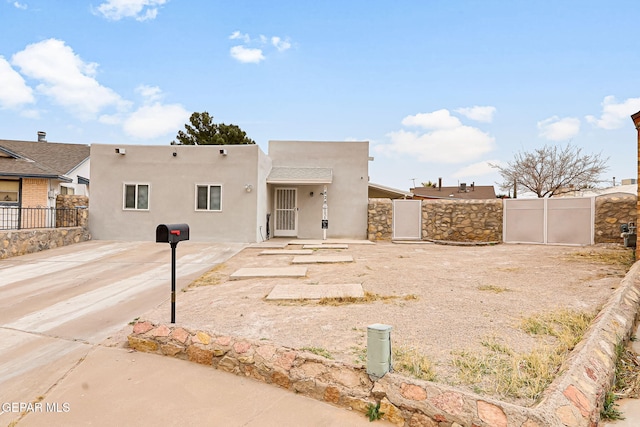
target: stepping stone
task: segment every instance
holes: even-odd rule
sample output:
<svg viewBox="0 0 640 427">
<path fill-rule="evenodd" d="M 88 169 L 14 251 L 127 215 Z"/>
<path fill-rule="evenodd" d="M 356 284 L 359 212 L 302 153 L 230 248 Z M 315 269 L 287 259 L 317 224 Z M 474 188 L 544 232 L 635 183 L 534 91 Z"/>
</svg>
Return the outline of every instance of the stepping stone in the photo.
<svg viewBox="0 0 640 427">
<path fill-rule="evenodd" d="M 272 249 L 270 250 L 265 250 L 261 252 L 260 251 L 260 255 L 310 255 L 314 252 L 310 249 L 295 250 L 277 249 Z"/>
<path fill-rule="evenodd" d="M 276 285 L 267 297 L 266 300 L 288 300 L 311 299 L 334 298 L 342 298 L 347 297 L 360 298 L 364 298 L 364 292 L 361 284 L 337 284 L 335 285 Z"/>
<path fill-rule="evenodd" d="M 274 277 L 285 278 L 294 278 L 306 276 L 307 268 L 299 266 L 289 266 L 290 267 L 256 268 L 242 268 L 238 270 L 230 275 L 230 280 L 237 280 L 255 278 L 270 278 Z"/>
<path fill-rule="evenodd" d="M 293 258 L 292 263 L 295 264 L 305 264 L 328 263 L 340 263 L 353 262 L 353 257 L 350 255 L 311 255 L 309 256 L 297 256 Z"/>
<path fill-rule="evenodd" d="M 248 246 L 251 248 L 274 248 L 281 249 L 286 247 L 288 243 L 287 241 L 268 241 L 270 240 L 258 243 L 254 243 Z"/>
<path fill-rule="evenodd" d="M 303 244 L 303 249 L 348 249 L 348 245 L 346 244 L 305 244 L 304 246 Z"/>
</svg>

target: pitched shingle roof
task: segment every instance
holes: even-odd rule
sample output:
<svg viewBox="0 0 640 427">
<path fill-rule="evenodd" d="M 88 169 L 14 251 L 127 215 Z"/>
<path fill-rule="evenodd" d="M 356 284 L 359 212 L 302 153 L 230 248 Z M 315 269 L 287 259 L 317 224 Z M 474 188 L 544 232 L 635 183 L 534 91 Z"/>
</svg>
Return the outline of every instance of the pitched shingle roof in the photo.
<svg viewBox="0 0 640 427">
<path fill-rule="evenodd" d="M 89 158 L 90 149 L 89 145 L 79 144 L 22 141 L 8 140 L 0 140 L 0 175 L 10 176 L 54 178 L 62 178 L 76 167 Z"/>
</svg>

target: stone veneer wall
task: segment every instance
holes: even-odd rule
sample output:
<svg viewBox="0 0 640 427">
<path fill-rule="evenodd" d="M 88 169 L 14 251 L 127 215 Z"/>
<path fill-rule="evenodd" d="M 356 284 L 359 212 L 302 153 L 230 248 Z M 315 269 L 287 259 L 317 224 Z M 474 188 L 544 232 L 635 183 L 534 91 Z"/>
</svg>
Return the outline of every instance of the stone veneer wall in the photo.
<svg viewBox="0 0 640 427">
<path fill-rule="evenodd" d="M 492 199 L 488 200 L 422 200 L 422 240 L 469 242 L 489 242 L 502 241 L 502 199 Z M 368 240 L 391 240 L 393 235 L 393 204 L 391 199 L 369 199 L 368 222 Z"/>
<path fill-rule="evenodd" d="M 434 200 L 422 200 L 422 240 L 464 242 L 501 242 L 503 238 L 503 203 L 501 199 L 479 200 Z M 637 196 L 620 192 L 597 197 L 595 203 L 594 243 L 623 243 L 620 234 L 620 224 L 637 221 L 636 208 Z M 373 241 L 378 240 L 391 240 L 393 235 L 393 204 L 391 199 L 373 198 L 369 200 L 368 221 L 368 239 Z"/>
<path fill-rule="evenodd" d="M 334 361 L 300 350 L 276 346 L 263 341 L 257 342 L 229 336 L 217 336 L 203 330 L 192 330 L 174 325 L 153 324 L 146 321 L 137 322 L 128 338 L 129 346 L 135 350 L 162 354 L 212 366 L 218 369 L 282 387 L 293 392 L 362 412 L 364 417 L 368 407 L 379 402 L 384 418 L 398 426 L 409 427 L 544 427 L 552 426 L 589 427 L 597 425 L 605 392 L 613 382 L 617 343 L 630 338 L 640 303 L 640 281 L 635 279 L 640 273 L 640 264 L 635 264 L 594 321 L 581 343 L 574 349 L 563 367 L 561 376 L 554 381 L 544 394 L 542 402 L 531 408 L 523 407 L 447 386 L 390 373 L 377 380 L 371 379 L 364 368 Z"/>
<path fill-rule="evenodd" d="M 393 235 L 392 224 L 393 205 L 391 199 L 385 198 L 369 198 L 368 215 L 368 240 L 391 240 Z"/>
<path fill-rule="evenodd" d="M 422 200 L 422 240 L 472 242 L 502 242 L 503 216 L 503 203 L 501 199 L 489 199 L 487 200 Z"/>
<path fill-rule="evenodd" d="M 595 220 L 594 239 L 595 243 L 622 243 L 620 227 L 621 224 L 632 222 L 637 222 L 637 210 L 636 206 L 637 198 L 635 195 L 624 193 L 616 193 L 599 196 L 595 199 Z"/>
<path fill-rule="evenodd" d="M 80 226 L 72 227 L 66 227 L 39 229 L 10 230 L 0 231 L 0 259 L 27 254 L 90 240 L 91 238 L 88 227 L 88 199 L 86 196 L 64 195 L 59 195 L 56 201 L 56 206 L 69 208 L 74 207 L 85 207 L 80 210 L 78 220 Z"/>
</svg>

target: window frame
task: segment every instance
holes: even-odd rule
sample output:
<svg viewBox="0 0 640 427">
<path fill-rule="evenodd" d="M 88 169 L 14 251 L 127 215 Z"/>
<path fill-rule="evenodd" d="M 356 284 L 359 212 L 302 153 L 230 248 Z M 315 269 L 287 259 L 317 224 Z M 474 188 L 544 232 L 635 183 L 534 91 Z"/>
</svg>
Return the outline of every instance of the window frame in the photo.
<svg viewBox="0 0 640 427">
<path fill-rule="evenodd" d="M 21 180 L 17 179 L 0 179 L 0 181 L 5 182 L 17 183 L 17 189 L 15 192 L 16 200 L 4 200 L 4 198 L 0 199 L 0 205 L 5 206 L 19 206 L 21 197 Z M 14 191 L 2 191 L 8 198 L 10 193 L 13 195 Z"/>
<path fill-rule="evenodd" d="M 197 212 L 222 212 L 223 208 L 223 185 L 220 183 L 196 183 L 194 193 L 194 210 Z M 206 186 L 207 190 L 207 205 L 206 209 L 198 208 L 198 189 Z M 219 209 L 211 209 L 211 187 L 219 187 Z"/>
<path fill-rule="evenodd" d="M 150 211 L 151 187 L 151 183 L 124 182 L 123 185 L 123 202 L 122 206 L 123 210 L 128 211 Z M 138 208 L 139 200 L 139 186 L 147 186 L 147 208 Z M 135 186 L 134 199 L 135 207 L 127 207 L 127 187 L 131 186 Z"/>
</svg>

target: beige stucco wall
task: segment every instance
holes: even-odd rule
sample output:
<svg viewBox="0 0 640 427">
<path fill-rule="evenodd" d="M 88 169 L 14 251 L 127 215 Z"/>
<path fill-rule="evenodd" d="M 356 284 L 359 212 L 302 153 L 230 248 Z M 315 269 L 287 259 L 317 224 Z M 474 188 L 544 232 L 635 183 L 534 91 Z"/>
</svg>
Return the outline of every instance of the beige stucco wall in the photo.
<svg viewBox="0 0 640 427">
<path fill-rule="evenodd" d="M 330 238 L 352 238 L 365 239 L 367 235 L 368 175 L 369 142 L 365 141 L 348 142 L 344 141 L 327 142 L 311 141 L 269 141 L 269 157 L 273 160 L 273 167 L 320 167 L 333 169 L 333 182 L 327 185 L 329 227 L 326 235 Z M 322 198 L 323 185 L 283 185 L 279 187 L 294 187 L 298 189 L 298 238 L 322 238 L 322 230 L 321 226 L 323 197 Z M 270 196 L 277 186 L 273 185 L 270 190 Z M 273 203 L 268 206 L 273 212 Z"/>
<path fill-rule="evenodd" d="M 258 227 L 265 224 L 258 214 L 257 201 L 265 198 L 266 184 L 259 185 L 259 174 L 265 175 L 268 165 L 258 166 L 259 161 L 266 162 L 258 145 L 197 146 L 149 146 L 92 144 L 91 149 L 91 188 L 90 229 L 94 239 L 154 241 L 157 224 L 186 223 L 190 226 L 190 241 L 222 241 L 255 242 L 259 233 Z M 222 184 L 222 212 L 195 210 L 195 184 Z M 123 210 L 123 183 L 150 184 L 149 211 Z M 126 149 L 126 155 L 114 153 L 117 147 Z M 248 193 L 245 188 L 248 183 L 254 189 Z M 219 153 L 222 148 L 228 152 L 226 156 Z"/>
</svg>

